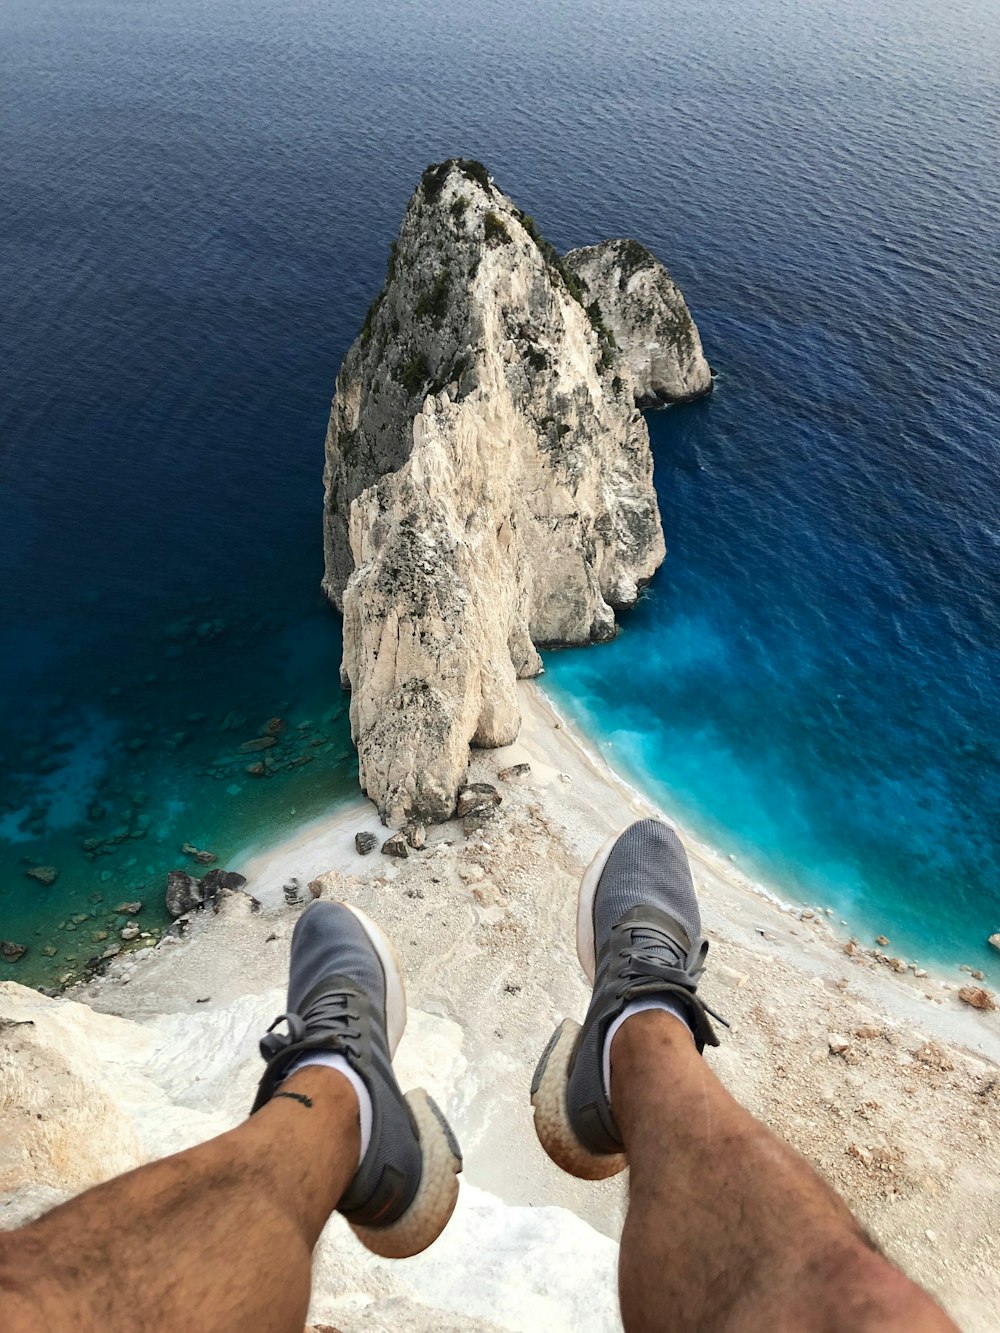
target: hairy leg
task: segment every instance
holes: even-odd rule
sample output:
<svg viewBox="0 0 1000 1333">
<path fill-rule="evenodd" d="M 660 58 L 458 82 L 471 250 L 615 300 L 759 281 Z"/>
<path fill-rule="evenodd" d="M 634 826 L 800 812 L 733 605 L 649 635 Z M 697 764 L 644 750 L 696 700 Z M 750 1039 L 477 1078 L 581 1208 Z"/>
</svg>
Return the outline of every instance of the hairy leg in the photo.
<svg viewBox="0 0 1000 1333">
<path fill-rule="evenodd" d="M 0 1326 L 8 1333 L 158 1333 L 166 1329 L 211 1333 L 301 1333 L 309 1304 L 312 1248 L 357 1168 L 360 1146 L 357 1097 L 346 1078 L 329 1068 L 309 1067 L 289 1078 L 280 1093 L 247 1122 L 215 1139 L 97 1186 L 16 1232 L 0 1233 Z"/>
<path fill-rule="evenodd" d="M 630 1200 L 622 1240 L 619 1279 L 623 1321 L 628 1333 L 910 1333 L 959 1333 L 955 1326 L 921 1289 L 894 1268 L 873 1246 L 847 1208 L 800 1155 L 780 1141 L 732 1098 L 696 1051 L 685 1024 L 666 1012 L 645 1012 L 627 1019 L 613 1040 L 611 1093 L 615 1117 L 624 1138 L 630 1166 Z"/>
</svg>

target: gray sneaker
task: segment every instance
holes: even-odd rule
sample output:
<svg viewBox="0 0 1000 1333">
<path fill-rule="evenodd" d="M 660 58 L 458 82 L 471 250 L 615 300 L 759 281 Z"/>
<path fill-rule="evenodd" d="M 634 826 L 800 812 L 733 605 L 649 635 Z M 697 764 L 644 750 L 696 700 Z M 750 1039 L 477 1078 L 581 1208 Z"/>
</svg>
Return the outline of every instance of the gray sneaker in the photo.
<svg viewBox="0 0 1000 1333">
<path fill-rule="evenodd" d="M 420 1089 L 403 1096 L 390 1063 L 406 1024 L 406 999 L 400 964 L 390 941 L 366 915 L 348 904 L 317 900 L 302 913 L 293 932 L 287 1012 L 277 1018 L 259 1044 L 266 1065 L 251 1114 L 269 1102 L 290 1066 L 306 1051 L 323 1050 L 342 1054 L 368 1087 L 373 1116 L 370 1146 L 338 1206 L 361 1241 L 377 1255 L 399 1258 L 419 1253 L 434 1241 L 446 1225 L 457 1201 L 461 1151 L 443 1115 L 428 1094 Z M 288 1034 L 273 1031 L 284 1020 Z"/>
<path fill-rule="evenodd" d="M 609 1027 L 629 1002 L 658 995 L 675 997 L 685 1005 L 698 1051 L 719 1043 L 706 1014 L 716 1016 L 696 994 L 709 944 L 700 935 L 700 915 L 686 855 L 677 835 L 662 822 L 646 818 L 607 842 L 585 872 L 580 888 L 577 925 L 577 953 L 594 992 L 582 1027 L 568 1018 L 555 1031 L 539 1061 L 531 1087 L 536 1132 L 545 1151 L 564 1170 L 583 1179 L 602 1179 L 619 1173 L 627 1164 L 622 1141 L 602 1079 L 604 1043 Z"/>
</svg>

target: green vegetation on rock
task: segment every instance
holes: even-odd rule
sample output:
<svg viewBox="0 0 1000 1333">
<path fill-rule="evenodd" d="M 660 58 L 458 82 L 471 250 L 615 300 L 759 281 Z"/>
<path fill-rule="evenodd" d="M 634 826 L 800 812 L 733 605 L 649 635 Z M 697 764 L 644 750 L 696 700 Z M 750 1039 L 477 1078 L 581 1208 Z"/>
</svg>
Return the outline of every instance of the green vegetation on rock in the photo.
<svg viewBox="0 0 1000 1333">
<path fill-rule="evenodd" d="M 417 319 L 429 318 L 436 324 L 440 323 L 448 311 L 450 287 L 450 275 L 448 270 L 443 270 L 428 289 L 419 298 L 414 308 L 414 314 Z"/>
<path fill-rule="evenodd" d="M 508 244 L 513 241 L 503 220 L 496 214 L 492 212 L 486 212 L 484 219 L 484 233 L 487 244 Z"/>
<path fill-rule="evenodd" d="M 397 378 L 410 397 L 414 396 L 424 388 L 430 378 L 431 370 L 425 354 L 420 352 L 409 360 L 406 364 L 397 370 Z"/>
</svg>

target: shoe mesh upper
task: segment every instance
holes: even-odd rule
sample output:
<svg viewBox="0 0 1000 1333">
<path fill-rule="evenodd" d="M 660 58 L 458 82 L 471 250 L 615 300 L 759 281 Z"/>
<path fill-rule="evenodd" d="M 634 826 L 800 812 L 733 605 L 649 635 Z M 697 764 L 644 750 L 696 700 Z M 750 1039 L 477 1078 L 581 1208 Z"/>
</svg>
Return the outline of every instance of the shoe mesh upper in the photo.
<svg viewBox="0 0 1000 1333">
<path fill-rule="evenodd" d="M 598 957 L 612 930 L 630 910 L 638 906 L 654 906 L 666 912 L 682 925 L 692 943 L 701 933 L 700 915 L 687 856 L 676 833 L 657 819 L 645 819 L 634 824 L 624 831 L 612 849 L 603 871 L 594 904 L 595 945 Z"/>
<path fill-rule="evenodd" d="M 624 1005 L 624 995 L 636 979 L 644 992 L 678 993 L 677 974 L 684 971 L 688 952 L 700 935 L 700 916 L 686 854 L 676 833 L 658 820 L 648 819 L 633 824 L 620 835 L 605 863 L 593 902 L 596 960 L 595 988 L 579 1038 L 567 1086 L 567 1110 L 578 1138 L 593 1153 L 621 1152 L 621 1138 L 603 1082 L 604 1039 L 609 1027 Z M 674 928 L 667 929 L 662 913 L 677 923 L 689 937 L 671 945 Z M 633 923 L 615 930 L 631 912 Z M 684 981 L 682 995 L 694 990 Z M 651 911 L 644 924 L 642 909 Z"/>
</svg>

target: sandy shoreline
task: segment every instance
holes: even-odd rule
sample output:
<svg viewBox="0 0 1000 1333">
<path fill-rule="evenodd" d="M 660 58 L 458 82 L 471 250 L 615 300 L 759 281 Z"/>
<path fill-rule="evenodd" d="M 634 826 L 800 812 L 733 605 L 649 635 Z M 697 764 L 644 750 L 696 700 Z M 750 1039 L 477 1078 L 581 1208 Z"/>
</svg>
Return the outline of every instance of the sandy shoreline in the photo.
<svg viewBox="0 0 1000 1333">
<path fill-rule="evenodd" d="M 577 785 L 575 796 L 601 806 L 601 788 L 614 791 L 625 819 L 654 815 L 670 822 L 679 831 L 690 859 L 697 886 L 704 894 L 703 910 L 706 925 L 723 937 L 747 938 L 744 918 L 752 903 L 768 917 L 774 940 L 786 959 L 815 975 L 835 957 L 839 968 L 851 961 L 839 956 L 851 935 L 847 925 L 821 906 L 806 907 L 814 916 L 802 920 L 803 906 L 791 902 L 778 891 L 743 873 L 730 857 L 697 838 L 670 813 L 619 775 L 534 681 L 519 682 L 522 725 L 517 743 L 496 753 L 496 768 L 519 762 L 531 762 L 533 779 L 567 798 L 567 786 Z M 353 838 L 358 830 L 370 831 L 382 840 L 387 834 L 371 802 L 359 794 L 357 801 L 310 822 L 289 837 L 236 858 L 233 866 L 247 876 L 255 895 L 267 906 L 278 906 L 283 900 L 282 887 L 296 878 L 304 888 L 315 877 L 332 870 L 348 875 L 362 873 L 372 862 L 356 853 Z M 995 1016 L 983 1017 L 957 1000 L 957 989 L 972 979 L 920 960 L 923 977 L 914 976 L 912 959 L 909 971 L 897 974 L 884 967 L 875 968 L 862 986 L 875 1002 L 905 1021 L 922 1022 L 935 1037 L 964 1047 L 1000 1065 L 1000 1023 Z M 860 939 L 860 947 L 874 957 L 874 941 Z M 768 925 L 757 925 L 753 929 L 767 931 Z"/>
</svg>

